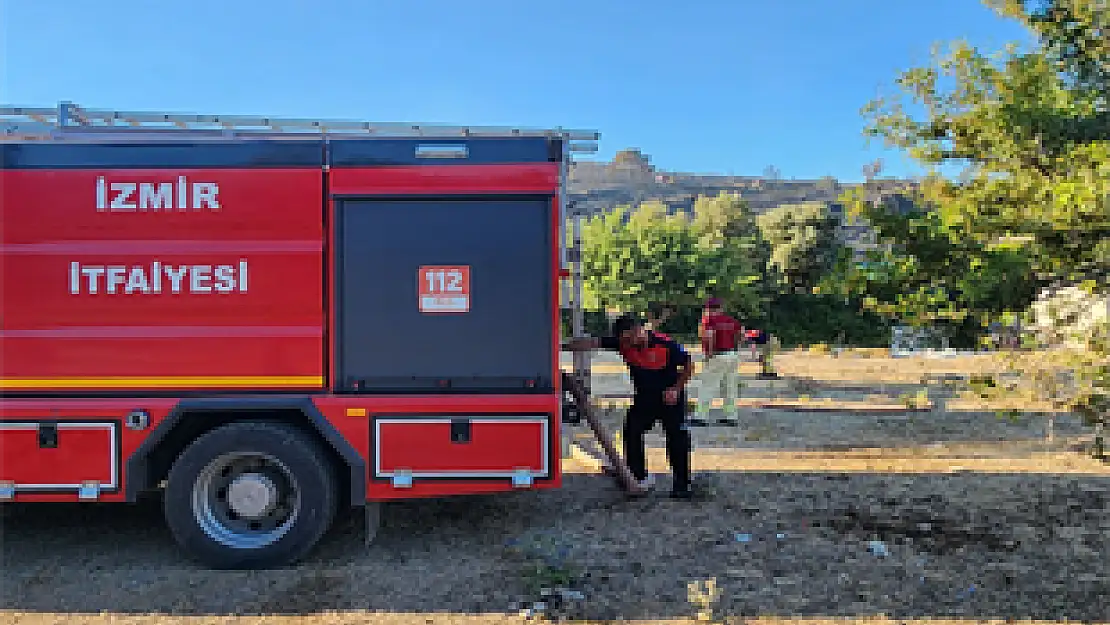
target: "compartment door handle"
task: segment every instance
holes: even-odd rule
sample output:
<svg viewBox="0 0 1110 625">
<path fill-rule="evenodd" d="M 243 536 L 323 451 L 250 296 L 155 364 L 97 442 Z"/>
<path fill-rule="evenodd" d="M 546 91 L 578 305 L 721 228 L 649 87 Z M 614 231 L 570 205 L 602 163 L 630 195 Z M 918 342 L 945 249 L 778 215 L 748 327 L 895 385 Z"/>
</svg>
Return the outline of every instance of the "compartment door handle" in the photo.
<svg viewBox="0 0 1110 625">
<path fill-rule="evenodd" d="M 38 426 L 38 444 L 39 448 L 58 448 L 58 425 L 53 422 L 40 422 Z"/>
<path fill-rule="evenodd" d="M 468 419 L 451 419 L 450 432 L 451 442 L 461 444 L 471 442 L 471 421 Z"/>
</svg>

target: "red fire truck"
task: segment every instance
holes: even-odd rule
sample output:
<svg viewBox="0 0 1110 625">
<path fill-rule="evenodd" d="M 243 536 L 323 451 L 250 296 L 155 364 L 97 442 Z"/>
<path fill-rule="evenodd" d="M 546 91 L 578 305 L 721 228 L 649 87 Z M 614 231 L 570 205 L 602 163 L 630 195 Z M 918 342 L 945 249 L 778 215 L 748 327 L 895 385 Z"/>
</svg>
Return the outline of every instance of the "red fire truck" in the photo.
<svg viewBox="0 0 1110 625">
<path fill-rule="evenodd" d="M 596 132 L 434 126 L 95 111 L 64 103 L 53 109 L 2 108 L 2 330 L 0 334 L 0 502 L 133 502 L 144 493 L 161 491 L 167 523 L 184 550 L 213 568 L 259 568 L 288 564 L 308 553 L 343 508 L 367 507 L 368 531 L 375 529 L 379 501 L 559 487 L 562 399 L 559 358 L 561 282 L 580 274 L 563 244 L 567 170 L 572 152 L 596 150 Z"/>
</svg>

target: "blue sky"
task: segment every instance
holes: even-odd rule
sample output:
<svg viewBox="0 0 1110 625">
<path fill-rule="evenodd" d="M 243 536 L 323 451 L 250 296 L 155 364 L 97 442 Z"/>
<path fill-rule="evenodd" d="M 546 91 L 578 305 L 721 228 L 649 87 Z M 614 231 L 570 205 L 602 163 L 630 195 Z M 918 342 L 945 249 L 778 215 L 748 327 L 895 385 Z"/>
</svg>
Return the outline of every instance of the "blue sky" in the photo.
<svg viewBox="0 0 1110 625">
<path fill-rule="evenodd" d="M 1018 24 L 999 19 L 977 0 L 773 0 L 693 0 L 689 2 L 614 0 L 531 2 L 521 0 L 7 0 L 0 2 L 4 52 L 0 78 L 0 103 L 46 106 L 67 99 L 92 108 L 374 120 L 583 127 L 602 131 L 601 158 L 625 147 L 640 147 L 661 169 L 756 176 L 773 163 L 786 177 L 809 178 L 827 175 L 856 181 L 863 163 L 882 156 L 889 176 L 913 171 L 904 159 L 864 140 L 859 107 L 891 86 L 898 70 L 927 61 L 931 43 L 963 38 L 987 50 L 1024 36 Z"/>
</svg>

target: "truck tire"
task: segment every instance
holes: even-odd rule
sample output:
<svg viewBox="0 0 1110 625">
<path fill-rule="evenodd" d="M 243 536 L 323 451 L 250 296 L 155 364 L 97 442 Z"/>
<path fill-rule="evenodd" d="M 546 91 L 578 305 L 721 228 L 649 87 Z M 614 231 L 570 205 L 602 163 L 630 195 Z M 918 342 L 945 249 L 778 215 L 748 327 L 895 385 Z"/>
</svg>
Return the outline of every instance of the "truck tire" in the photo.
<svg viewBox="0 0 1110 625">
<path fill-rule="evenodd" d="M 206 433 L 186 447 L 170 469 L 165 494 L 165 513 L 167 524 L 178 543 L 194 558 L 214 569 L 262 569 L 292 564 L 307 554 L 329 528 L 337 507 L 337 483 L 329 455 L 316 442 L 294 427 L 278 423 L 249 421 L 226 424 Z"/>
</svg>

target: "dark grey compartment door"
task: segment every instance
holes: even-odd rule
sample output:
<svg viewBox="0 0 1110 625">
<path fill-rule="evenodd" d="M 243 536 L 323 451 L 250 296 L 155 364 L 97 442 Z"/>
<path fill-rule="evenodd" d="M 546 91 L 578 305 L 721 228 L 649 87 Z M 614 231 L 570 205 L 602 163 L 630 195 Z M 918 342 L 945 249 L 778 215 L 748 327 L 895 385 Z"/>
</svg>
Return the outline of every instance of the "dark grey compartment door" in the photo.
<svg viewBox="0 0 1110 625">
<path fill-rule="evenodd" d="M 337 306 L 338 318 L 336 390 L 346 392 L 551 392 L 553 388 L 553 239 L 550 197 L 518 198 L 375 199 L 345 200 L 337 203 Z M 429 314 L 419 311 L 418 271 L 421 266 L 469 266 L 470 312 Z"/>
</svg>

